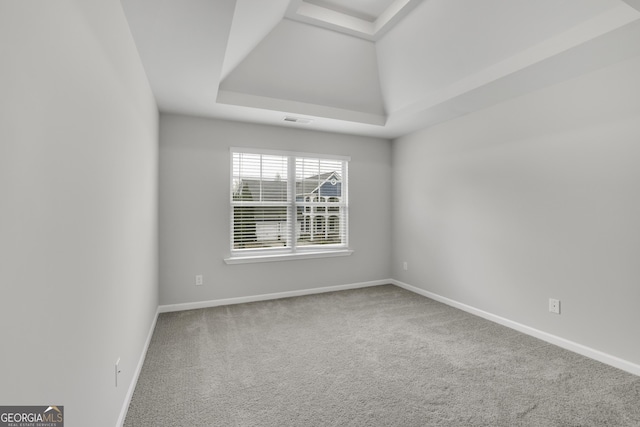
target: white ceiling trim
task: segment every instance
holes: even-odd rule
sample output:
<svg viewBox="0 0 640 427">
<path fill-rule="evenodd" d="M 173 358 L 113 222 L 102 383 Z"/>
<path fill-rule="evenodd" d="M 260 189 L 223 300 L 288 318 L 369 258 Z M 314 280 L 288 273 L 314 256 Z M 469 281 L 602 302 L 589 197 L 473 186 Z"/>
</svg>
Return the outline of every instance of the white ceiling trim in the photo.
<svg viewBox="0 0 640 427">
<path fill-rule="evenodd" d="M 219 90 L 218 95 L 217 102 L 226 104 L 271 110 L 289 114 L 293 112 L 294 115 L 303 115 L 326 118 L 377 126 L 384 126 L 386 122 L 386 117 L 380 115 L 328 106 L 288 100 L 267 97 L 230 91 Z"/>
<path fill-rule="evenodd" d="M 640 13 L 624 3 L 617 7 L 612 9 L 537 45 L 522 51 L 517 54 L 428 95 L 421 101 L 394 111 L 390 112 L 389 116 L 411 115 L 419 111 L 431 108 L 496 81 L 535 65 L 549 58 L 562 54 L 587 42 L 624 26 L 639 19 Z"/>
<path fill-rule="evenodd" d="M 521 95 L 553 85 L 632 57 L 640 55 L 640 43 L 629 43 L 629 40 L 640 40 L 640 18 L 633 21 L 583 43 L 578 44 L 555 55 L 548 56 L 528 66 L 524 66 L 505 75 L 467 88 L 467 90 L 452 91 L 446 94 L 442 93 L 439 102 L 417 104 L 389 116 L 385 129 L 389 130 L 400 129 L 405 133 L 429 126 L 482 109 Z M 611 46 L 618 46 L 613 50 Z"/>
<path fill-rule="evenodd" d="M 375 21 L 371 22 L 363 19 L 306 2 L 303 0 L 292 0 L 289 5 L 285 14 L 286 17 L 293 20 L 340 32 L 372 41 L 376 41 L 419 4 L 422 0 L 395 0 Z"/>
<path fill-rule="evenodd" d="M 303 0 L 272 0 L 267 14 L 265 0 L 121 0 L 160 111 L 284 126 L 299 126 L 283 120 L 286 115 L 299 115 L 314 122 L 305 125 L 306 129 L 394 138 L 578 76 L 640 54 L 640 0 L 591 0 L 572 22 L 581 24 L 561 26 L 543 38 L 521 46 L 476 67 L 470 67 L 454 77 L 435 84 L 417 79 L 415 73 L 394 75 L 405 86 L 424 85 L 391 100 L 384 98 L 384 91 L 372 99 L 369 87 L 380 90 L 373 77 L 381 65 L 409 56 L 422 45 L 414 28 L 434 28 L 408 12 L 417 5 L 410 13 L 451 11 L 463 14 L 457 25 L 473 22 L 474 16 L 465 15 L 465 0 L 397 0 L 379 16 L 378 25 L 395 26 L 385 37 L 379 38 L 385 27 L 370 35 L 329 22 L 301 25 L 311 20 L 296 13 Z M 546 0 L 538 9 L 532 8 L 538 19 L 553 11 L 555 0 Z M 445 37 L 441 40 L 429 32 L 417 32 L 435 37 L 444 49 L 460 48 Z M 581 0 L 564 0 L 562 12 L 570 16 L 570 7 L 579 7 Z M 279 34 L 276 30 L 296 25 L 301 28 Z M 523 17 L 506 11 L 502 19 Z M 496 9 L 502 0 L 485 0 Z M 456 59 L 456 55 L 442 55 L 446 66 L 448 58 Z M 380 108 L 369 108 L 378 97 Z M 388 73 L 377 80 L 390 82 Z M 382 58 L 380 46 L 389 47 Z M 343 20 L 350 15 L 336 12 Z M 443 67 L 436 60 L 430 67 Z M 467 31 L 470 38 L 477 30 Z M 311 86 L 303 86 L 306 78 Z M 368 32 L 375 22 L 369 22 Z"/>
</svg>

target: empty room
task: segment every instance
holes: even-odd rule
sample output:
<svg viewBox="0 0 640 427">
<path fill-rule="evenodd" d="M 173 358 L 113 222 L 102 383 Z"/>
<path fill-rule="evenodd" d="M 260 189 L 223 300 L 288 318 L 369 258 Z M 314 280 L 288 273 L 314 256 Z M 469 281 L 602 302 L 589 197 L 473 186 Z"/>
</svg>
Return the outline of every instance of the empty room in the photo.
<svg viewBox="0 0 640 427">
<path fill-rule="evenodd" d="M 0 426 L 177 426 L 640 426 L 640 0 L 62 0 L 38 1 L 0 0 Z"/>
</svg>

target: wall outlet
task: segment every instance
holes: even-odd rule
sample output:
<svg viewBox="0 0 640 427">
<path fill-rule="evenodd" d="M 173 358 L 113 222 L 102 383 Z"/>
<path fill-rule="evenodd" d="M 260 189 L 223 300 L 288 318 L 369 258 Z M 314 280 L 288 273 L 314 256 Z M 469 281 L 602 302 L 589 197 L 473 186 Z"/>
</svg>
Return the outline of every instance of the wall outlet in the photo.
<svg viewBox="0 0 640 427">
<path fill-rule="evenodd" d="M 119 367 L 120 362 L 120 358 L 118 358 L 115 364 L 115 387 L 118 387 L 118 378 L 121 371 Z"/>
<path fill-rule="evenodd" d="M 551 298 L 549 300 L 549 311 L 556 314 L 560 314 L 560 300 Z"/>
<path fill-rule="evenodd" d="M 409 262 L 405 261 L 403 263 L 403 270 L 407 271 L 408 269 L 408 263 Z"/>
<path fill-rule="evenodd" d="M 196 275 L 195 278 L 195 284 L 196 286 L 200 286 L 203 285 L 203 275 Z"/>
</svg>

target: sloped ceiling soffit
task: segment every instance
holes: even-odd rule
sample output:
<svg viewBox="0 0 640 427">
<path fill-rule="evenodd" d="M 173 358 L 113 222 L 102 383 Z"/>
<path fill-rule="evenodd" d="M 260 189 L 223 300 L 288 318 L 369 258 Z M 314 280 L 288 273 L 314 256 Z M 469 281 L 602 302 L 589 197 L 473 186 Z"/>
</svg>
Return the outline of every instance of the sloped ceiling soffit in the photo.
<svg viewBox="0 0 640 427">
<path fill-rule="evenodd" d="M 123 7 L 160 110 L 194 115 L 392 138 L 498 103 L 505 100 L 583 74 L 640 53 L 640 0 L 182 0 L 122 0 Z"/>
</svg>

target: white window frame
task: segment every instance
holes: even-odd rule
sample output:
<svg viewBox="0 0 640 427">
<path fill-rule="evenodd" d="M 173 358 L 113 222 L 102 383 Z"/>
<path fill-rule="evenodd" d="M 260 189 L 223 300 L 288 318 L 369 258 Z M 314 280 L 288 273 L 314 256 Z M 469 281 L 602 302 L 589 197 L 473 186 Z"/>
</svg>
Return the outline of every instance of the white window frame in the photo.
<svg viewBox="0 0 640 427">
<path fill-rule="evenodd" d="M 230 221 L 229 234 L 230 255 L 223 260 L 228 264 L 236 264 L 279 261 L 302 259 L 347 256 L 352 254 L 353 250 L 349 249 L 349 230 L 348 165 L 351 159 L 347 156 L 288 151 L 272 150 L 243 147 L 230 147 L 229 214 Z M 287 206 L 289 214 L 287 223 L 290 237 L 289 246 L 284 248 L 234 249 L 234 207 L 241 206 L 241 202 L 233 201 L 233 161 L 234 153 L 283 156 L 288 157 L 288 170 L 289 200 L 281 204 Z M 296 219 L 298 207 L 314 209 L 325 204 L 301 201 L 296 200 L 296 158 L 302 158 L 326 160 L 336 160 L 342 162 L 341 180 L 342 178 L 341 190 L 342 200 L 339 205 L 344 211 L 342 240 L 341 244 L 304 245 L 298 246 L 296 233 L 297 223 Z"/>
</svg>

